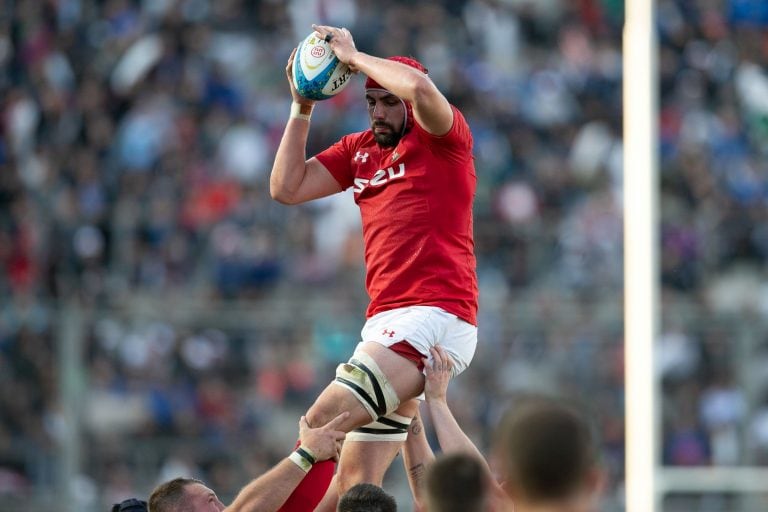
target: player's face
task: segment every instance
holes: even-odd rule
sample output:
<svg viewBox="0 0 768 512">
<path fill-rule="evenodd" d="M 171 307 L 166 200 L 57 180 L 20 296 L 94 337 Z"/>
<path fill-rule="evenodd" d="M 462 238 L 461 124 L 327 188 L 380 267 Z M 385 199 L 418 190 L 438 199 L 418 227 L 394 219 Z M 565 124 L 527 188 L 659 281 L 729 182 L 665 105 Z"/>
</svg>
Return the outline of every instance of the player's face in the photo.
<svg viewBox="0 0 768 512">
<path fill-rule="evenodd" d="M 396 96 L 386 91 L 367 91 L 365 97 L 367 102 L 370 121 L 374 137 L 378 144 L 385 147 L 391 147 L 396 145 L 401 137 L 404 121 L 405 123 L 405 107 L 402 101 Z"/>
<path fill-rule="evenodd" d="M 189 503 L 191 512 L 222 512 L 225 508 L 224 504 L 219 500 L 214 492 L 204 485 L 197 483 L 186 485 L 184 491 Z"/>
</svg>

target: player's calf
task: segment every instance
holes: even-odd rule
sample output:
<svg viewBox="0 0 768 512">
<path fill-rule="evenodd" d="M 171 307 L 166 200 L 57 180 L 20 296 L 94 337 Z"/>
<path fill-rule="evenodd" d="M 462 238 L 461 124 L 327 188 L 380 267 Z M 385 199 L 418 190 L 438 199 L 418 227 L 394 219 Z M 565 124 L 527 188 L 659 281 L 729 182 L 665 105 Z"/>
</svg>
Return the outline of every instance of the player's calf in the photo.
<svg viewBox="0 0 768 512">
<path fill-rule="evenodd" d="M 337 492 L 341 495 L 354 485 L 362 482 L 382 485 L 383 478 L 392 461 L 401 448 L 407 436 L 409 426 L 419 407 L 419 400 L 411 399 L 403 404 L 394 412 L 348 434 L 345 440 L 336 477 Z"/>
</svg>

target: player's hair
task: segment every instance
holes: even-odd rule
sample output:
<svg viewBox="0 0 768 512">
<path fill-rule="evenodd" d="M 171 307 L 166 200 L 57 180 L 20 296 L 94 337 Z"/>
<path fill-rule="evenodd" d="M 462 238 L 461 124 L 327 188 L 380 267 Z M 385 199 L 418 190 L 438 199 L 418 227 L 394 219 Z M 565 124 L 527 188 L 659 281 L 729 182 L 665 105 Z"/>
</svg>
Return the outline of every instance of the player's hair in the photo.
<svg viewBox="0 0 768 512">
<path fill-rule="evenodd" d="M 589 422 L 579 411 L 555 399 L 538 397 L 532 397 L 511 408 L 503 418 L 496 436 L 496 453 L 503 472 L 502 478 L 508 483 L 508 488 L 522 494 L 519 497 L 531 502 L 544 503 L 561 501 L 572 497 L 587 480 L 590 473 L 597 465 L 597 453 L 596 440 Z"/>
<path fill-rule="evenodd" d="M 187 478 L 179 477 L 158 485 L 152 492 L 148 500 L 149 512 L 181 512 L 187 505 L 187 497 L 184 492 L 187 485 L 198 483 L 204 483 L 199 480 L 192 478 Z"/>
<path fill-rule="evenodd" d="M 340 499 L 338 503 L 337 512 L 397 512 L 397 506 L 394 498 L 385 492 L 381 487 L 368 483 L 360 483 L 350 488 Z"/>
<path fill-rule="evenodd" d="M 459 512 L 484 510 L 488 491 L 488 481 L 481 463 L 475 458 L 462 452 L 439 457 L 428 470 L 425 483 L 427 504 L 429 512 Z"/>
<path fill-rule="evenodd" d="M 113 505 L 110 512 L 147 512 L 148 510 L 147 502 L 145 501 L 134 498 L 126 499 L 119 503 Z"/>
</svg>

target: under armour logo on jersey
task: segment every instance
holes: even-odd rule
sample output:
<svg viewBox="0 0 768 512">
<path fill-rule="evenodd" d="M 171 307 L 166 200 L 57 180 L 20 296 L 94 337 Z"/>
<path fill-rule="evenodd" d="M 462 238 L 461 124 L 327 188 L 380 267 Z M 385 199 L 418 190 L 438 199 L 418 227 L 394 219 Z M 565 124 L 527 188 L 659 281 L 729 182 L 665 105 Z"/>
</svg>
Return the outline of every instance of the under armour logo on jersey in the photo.
<svg viewBox="0 0 768 512">
<path fill-rule="evenodd" d="M 391 338 L 393 338 L 395 334 L 395 331 L 393 330 L 384 329 L 382 333 L 382 335 L 387 336 L 387 335 Z"/>
<path fill-rule="evenodd" d="M 358 151 L 353 159 L 355 162 L 360 161 L 364 164 L 367 160 L 369 155 L 367 152 L 363 153 L 359 151 Z"/>
</svg>

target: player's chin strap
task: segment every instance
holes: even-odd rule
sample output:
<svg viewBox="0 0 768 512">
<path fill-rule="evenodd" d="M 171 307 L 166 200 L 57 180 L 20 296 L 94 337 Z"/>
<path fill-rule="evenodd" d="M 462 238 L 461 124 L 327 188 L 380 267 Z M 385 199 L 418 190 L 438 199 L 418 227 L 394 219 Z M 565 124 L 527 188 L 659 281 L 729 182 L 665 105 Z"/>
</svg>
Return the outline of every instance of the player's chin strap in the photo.
<svg viewBox="0 0 768 512">
<path fill-rule="evenodd" d="M 393 412 L 399 407 L 400 401 L 394 389 L 373 358 L 364 352 L 358 349 L 347 363 L 340 364 L 337 368 L 334 384 L 347 388 L 360 402 L 374 421 Z"/>
<path fill-rule="evenodd" d="M 404 115 L 403 128 L 402 126 L 400 137 L 404 136 L 408 128 L 409 122 L 409 118 L 408 114 L 410 110 L 409 105 L 403 99 L 398 96 L 404 109 Z"/>
</svg>

